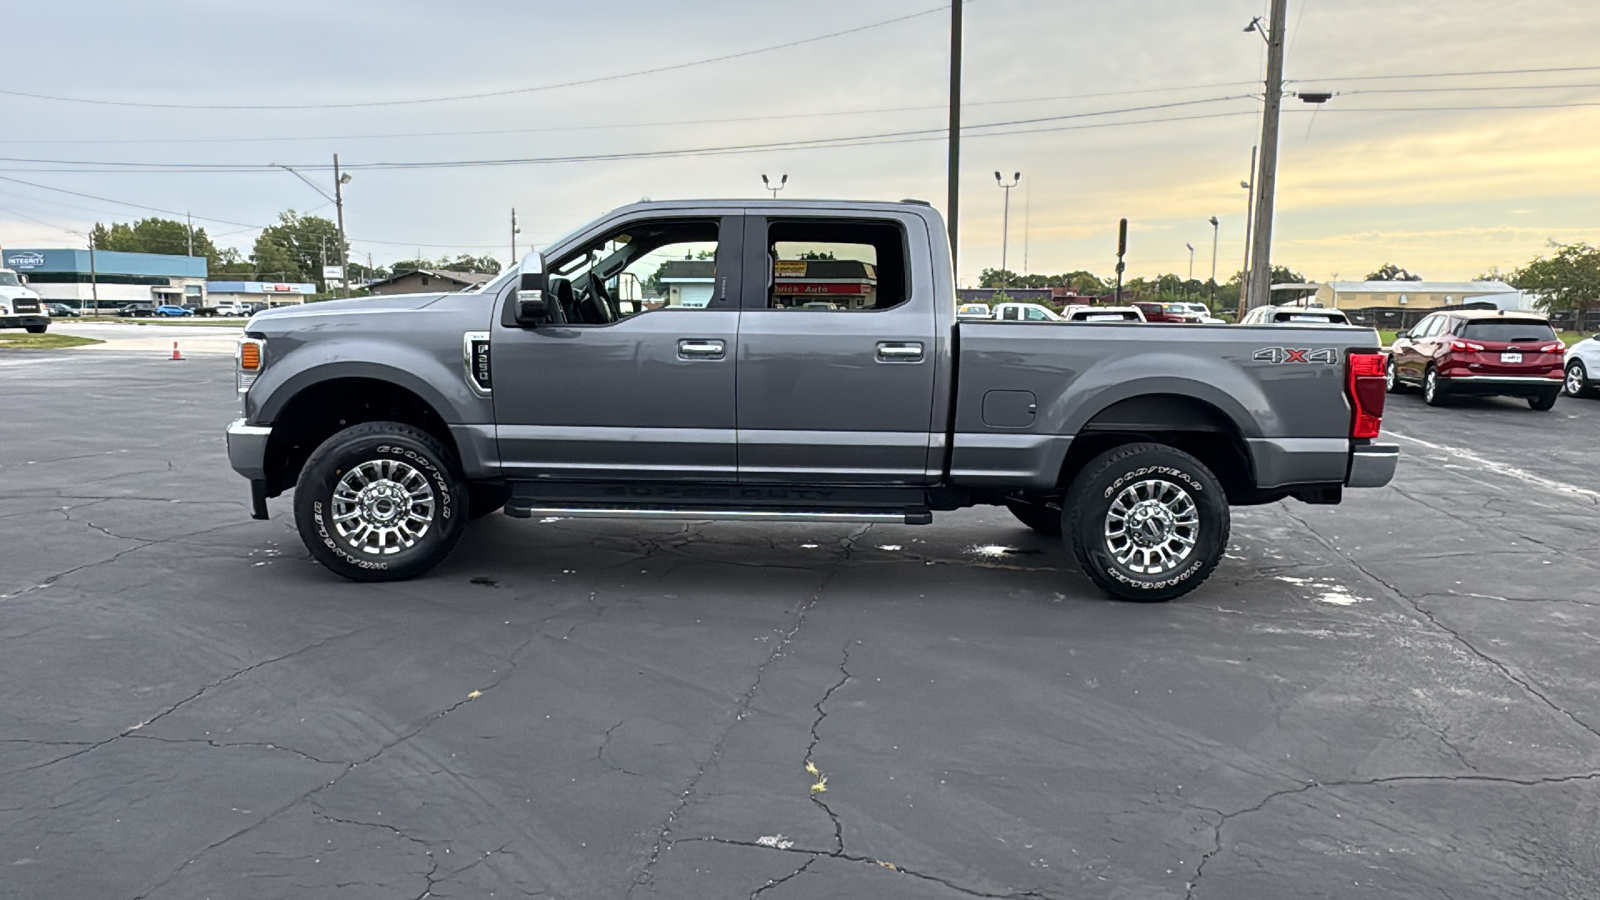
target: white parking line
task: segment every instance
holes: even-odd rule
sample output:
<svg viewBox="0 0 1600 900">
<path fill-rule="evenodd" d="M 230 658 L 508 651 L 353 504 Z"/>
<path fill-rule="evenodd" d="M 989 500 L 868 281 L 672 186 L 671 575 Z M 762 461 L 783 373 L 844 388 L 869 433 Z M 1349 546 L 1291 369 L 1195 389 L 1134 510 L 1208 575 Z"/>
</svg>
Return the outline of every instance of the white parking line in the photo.
<svg viewBox="0 0 1600 900">
<path fill-rule="evenodd" d="M 1583 497 L 1600 502 L 1600 492 L 1544 477 L 1505 463 L 1489 459 L 1465 449 L 1435 443 L 1386 430 L 1383 434 L 1402 440 L 1409 441 L 1427 448 L 1461 459 L 1506 476 L 1559 493 Z"/>
</svg>

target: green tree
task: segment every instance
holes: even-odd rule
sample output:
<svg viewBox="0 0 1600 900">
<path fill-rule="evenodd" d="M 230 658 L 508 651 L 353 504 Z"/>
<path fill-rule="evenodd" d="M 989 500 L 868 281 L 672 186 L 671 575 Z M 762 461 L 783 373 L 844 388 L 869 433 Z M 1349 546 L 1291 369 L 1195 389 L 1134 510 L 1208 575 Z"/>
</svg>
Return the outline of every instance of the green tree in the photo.
<svg viewBox="0 0 1600 900">
<path fill-rule="evenodd" d="M 424 258 L 398 260 L 389 267 L 392 273 L 397 274 L 412 271 L 428 270 L 442 268 L 439 264 L 432 260 Z"/>
<path fill-rule="evenodd" d="M 320 293 L 328 288 L 321 277 L 324 260 L 330 265 L 337 265 L 348 256 L 347 250 L 341 254 L 337 225 L 324 217 L 302 216 L 292 209 L 279 213 L 279 222 L 264 229 L 257 243 L 258 256 L 263 238 L 288 252 L 300 277 L 315 282 Z M 258 258 L 257 263 L 258 270 L 263 269 Z"/>
<path fill-rule="evenodd" d="M 1510 276 L 1509 283 L 1521 290 L 1537 295 L 1536 305 L 1545 312 L 1574 311 L 1582 324 L 1589 310 L 1600 306 L 1600 251 L 1584 242 L 1554 246 L 1555 252 L 1551 255 L 1538 257 Z"/>
<path fill-rule="evenodd" d="M 294 252 L 277 241 L 272 235 L 265 231 L 256 239 L 251 259 L 256 276 L 264 280 L 291 282 L 304 281 L 306 277 Z"/>
<path fill-rule="evenodd" d="M 450 271 L 469 272 L 496 275 L 501 271 L 501 264 L 499 260 L 489 255 L 475 256 L 468 254 L 461 254 L 452 260 L 441 259 L 439 267 Z"/>
<path fill-rule="evenodd" d="M 1405 281 L 1409 282 L 1422 281 L 1423 277 L 1391 263 L 1386 262 L 1374 272 L 1370 273 L 1365 277 L 1364 281 Z"/>
<path fill-rule="evenodd" d="M 232 278 L 247 280 L 256 274 L 255 264 L 234 248 L 218 250 L 208 264 L 209 277 L 215 280 L 224 280 Z"/>
<path fill-rule="evenodd" d="M 189 228 L 184 222 L 152 217 L 139 220 L 131 224 L 115 222 L 108 226 L 97 223 L 92 230 L 91 235 L 97 248 L 112 251 L 181 255 L 188 255 L 191 237 Z M 194 255 L 214 259 L 218 252 L 203 228 L 195 228 L 192 237 Z"/>
</svg>

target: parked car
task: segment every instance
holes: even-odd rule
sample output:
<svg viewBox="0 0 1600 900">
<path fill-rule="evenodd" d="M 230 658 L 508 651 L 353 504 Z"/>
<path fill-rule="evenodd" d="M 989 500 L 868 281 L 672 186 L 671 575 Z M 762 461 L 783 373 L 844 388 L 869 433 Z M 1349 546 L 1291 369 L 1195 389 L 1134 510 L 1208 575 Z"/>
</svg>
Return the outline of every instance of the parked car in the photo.
<svg viewBox="0 0 1600 900">
<path fill-rule="evenodd" d="M 1593 395 L 1600 387 L 1600 333 L 1576 343 L 1567 350 L 1564 385 L 1564 389 L 1569 396 L 1577 397 Z"/>
<path fill-rule="evenodd" d="M 1090 306 L 1076 305 L 1067 307 L 1064 313 L 1064 320 L 1070 322 L 1146 322 L 1143 313 L 1134 306 Z"/>
<path fill-rule="evenodd" d="M 236 301 L 227 301 L 212 307 L 213 315 L 225 317 L 244 317 L 250 315 L 251 311 L 248 304 Z"/>
<path fill-rule="evenodd" d="M 514 518 L 583 517 L 931 523 L 935 512 L 982 504 L 1007 507 L 1025 527 L 1064 538 L 1085 576 L 1111 595 L 1151 602 L 1183 595 L 1205 580 L 1229 546 L 1229 507 L 1295 498 L 1313 504 L 1338 504 L 1346 487 L 1381 487 L 1395 474 L 1399 447 L 1379 441 L 1387 360 L 1372 329 L 1307 329 L 1285 338 L 1248 329 L 1014 328 L 1011 323 L 957 319 L 945 224 L 925 203 L 755 201 L 642 202 L 615 210 L 529 256 L 480 291 L 386 296 L 267 311 L 255 317 L 235 359 L 242 416 L 227 428 L 229 462 L 249 480 L 252 515 L 265 520 L 268 500 L 292 489 L 296 527 L 311 554 L 331 571 L 359 582 L 416 577 L 438 564 L 461 538 L 468 519 L 502 509 Z M 800 243 L 834 254 L 876 259 L 880 280 L 867 307 L 797 312 L 762 271 L 783 245 Z M 624 313 L 616 284 L 695 248 L 711 253 L 730 287 L 699 306 Z M 757 277 L 738 277 L 750 259 Z"/>
<path fill-rule="evenodd" d="M 1177 303 L 1176 305 L 1199 317 L 1200 324 L 1227 324 L 1224 320 L 1213 315 L 1210 308 L 1203 303 L 1190 301 Z"/>
<path fill-rule="evenodd" d="M 1062 317 L 1049 308 L 1035 303 L 1008 302 L 999 304 L 993 308 L 992 319 L 1003 321 L 1025 321 L 1048 322 L 1061 321 Z"/>
<path fill-rule="evenodd" d="M 1246 325 L 1287 324 L 1320 325 L 1348 325 L 1352 324 L 1346 314 L 1339 310 L 1320 307 L 1303 307 L 1261 306 L 1249 311 L 1239 324 Z"/>
<path fill-rule="evenodd" d="M 178 305 L 162 304 L 155 308 L 155 315 L 159 317 L 191 317 L 195 316 L 195 311 L 187 307 Z"/>
<path fill-rule="evenodd" d="M 988 305 L 980 303 L 959 304 L 956 314 L 958 320 L 985 320 L 993 318 Z"/>
<path fill-rule="evenodd" d="M 1565 382 L 1565 348 L 1547 319 L 1535 313 L 1496 310 L 1456 310 L 1431 314 L 1395 340 L 1387 364 L 1386 378 L 1391 392 L 1407 386 L 1421 386 L 1428 405 L 1443 406 L 1452 395 L 1509 396 L 1525 398 L 1534 410 L 1550 410 L 1555 404 Z"/>
<path fill-rule="evenodd" d="M 61 303 L 47 303 L 45 306 L 48 313 L 52 318 L 74 318 L 81 317 L 81 311 L 77 309 Z"/>
<path fill-rule="evenodd" d="M 1161 323 L 1200 324 L 1200 317 L 1184 308 L 1182 304 L 1171 302 L 1140 301 L 1131 304 L 1143 314 L 1147 322 Z"/>
</svg>

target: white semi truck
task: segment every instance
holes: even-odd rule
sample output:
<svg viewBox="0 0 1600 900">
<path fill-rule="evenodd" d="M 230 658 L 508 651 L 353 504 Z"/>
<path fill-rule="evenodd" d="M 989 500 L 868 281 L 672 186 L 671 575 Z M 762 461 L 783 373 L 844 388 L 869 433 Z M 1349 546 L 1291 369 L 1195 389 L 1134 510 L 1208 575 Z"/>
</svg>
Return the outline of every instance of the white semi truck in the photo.
<svg viewBox="0 0 1600 900">
<path fill-rule="evenodd" d="M 0 268 L 0 328 L 24 328 L 28 333 L 39 334 L 46 332 L 50 323 L 50 318 L 37 293 L 26 287 L 16 272 L 9 269 Z"/>
</svg>

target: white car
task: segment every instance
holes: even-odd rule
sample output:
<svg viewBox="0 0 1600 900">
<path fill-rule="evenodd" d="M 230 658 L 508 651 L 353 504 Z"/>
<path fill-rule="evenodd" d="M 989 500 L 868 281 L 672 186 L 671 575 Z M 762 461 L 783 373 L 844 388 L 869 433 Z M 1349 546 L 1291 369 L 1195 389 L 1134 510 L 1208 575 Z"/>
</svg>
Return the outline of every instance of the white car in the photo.
<svg viewBox="0 0 1600 900">
<path fill-rule="evenodd" d="M 966 303 L 958 305 L 956 316 L 958 320 L 986 320 L 991 318 L 991 311 L 987 304 L 979 303 Z"/>
<path fill-rule="evenodd" d="M 1566 352 L 1566 359 L 1564 389 L 1569 396 L 1576 397 L 1592 395 L 1600 388 L 1600 335 L 1594 335 L 1571 346 Z"/>
<path fill-rule="evenodd" d="M 1070 322 L 1145 322 L 1146 318 L 1138 308 L 1129 306 L 1096 306 L 1075 305 L 1065 308 L 1064 320 Z"/>
<path fill-rule="evenodd" d="M 1182 302 L 1177 304 L 1187 311 L 1200 317 L 1201 324 L 1226 324 L 1225 320 L 1213 316 L 1209 307 L 1202 303 L 1196 302 Z"/>
<path fill-rule="evenodd" d="M 1034 303 L 1012 302 L 1005 302 L 994 307 L 992 317 L 997 320 L 1010 321 L 1061 321 L 1062 317 L 1043 305 Z"/>
<path fill-rule="evenodd" d="M 1320 307 L 1261 306 L 1249 311 L 1239 324 L 1245 325 L 1294 324 L 1325 325 L 1347 325 L 1351 324 L 1347 315 L 1339 310 Z"/>
</svg>

